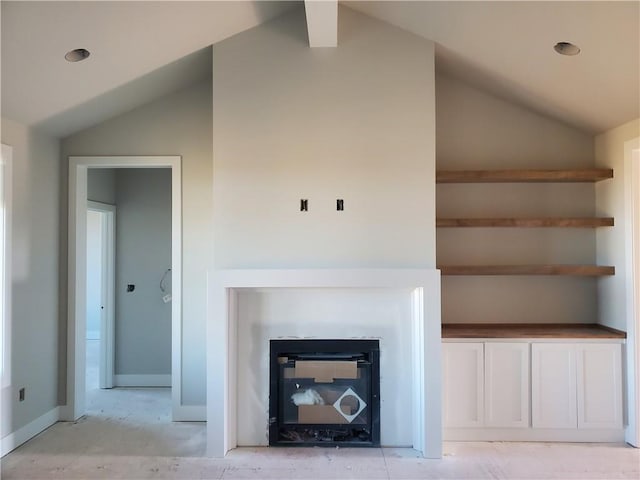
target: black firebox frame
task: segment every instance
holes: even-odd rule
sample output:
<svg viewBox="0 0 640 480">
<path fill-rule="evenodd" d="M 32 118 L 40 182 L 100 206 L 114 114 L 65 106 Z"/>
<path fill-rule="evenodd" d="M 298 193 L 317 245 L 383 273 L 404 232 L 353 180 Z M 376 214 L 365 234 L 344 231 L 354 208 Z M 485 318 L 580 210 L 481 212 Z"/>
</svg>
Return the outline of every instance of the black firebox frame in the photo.
<svg viewBox="0 0 640 480">
<path fill-rule="evenodd" d="M 269 409 L 269 446 L 324 446 L 375 447 L 380 445 L 380 389 L 379 340 L 321 339 L 291 339 L 287 340 L 270 340 L 270 386 Z M 317 360 L 357 360 L 359 365 L 365 366 L 370 373 L 369 398 L 363 398 L 367 405 L 369 421 L 364 426 L 360 425 L 355 428 L 349 425 L 329 424 L 284 424 L 284 401 L 283 386 L 285 382 L 281 378 L 283 366 L 278 360 L 283 357 L 298 358 Z M 282 432 L 288 433 L 292 431 L 309 436 L 309 431 L 317 435 L 317 440 L 309 440 L 299 441 L 283 438 Z M 350 429 L 354 432 L 360 428 L 362 435 L 346 435 L 343 440 L 339 433 Z M 294 380 L 300 383 L 300 378 Z M 311 384 L 314 379 L 308 379 Z"/>
</svg>

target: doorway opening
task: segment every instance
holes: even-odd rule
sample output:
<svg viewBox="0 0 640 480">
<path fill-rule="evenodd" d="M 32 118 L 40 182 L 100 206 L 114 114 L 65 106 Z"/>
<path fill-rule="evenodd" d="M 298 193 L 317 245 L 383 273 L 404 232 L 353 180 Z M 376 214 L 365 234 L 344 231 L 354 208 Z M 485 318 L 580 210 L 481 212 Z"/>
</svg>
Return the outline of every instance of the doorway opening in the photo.
<svg viewBox="0 0 640 480">
<path fill-rule="evenodd" d="M 88 202 L 88 173 L 92 169 L 168 169 L 170 174 L 170 222 L 169 265 L 160 265 L 161 273 L 171 270 L 173 288 L 168 299 L 166 291 L 162 296 L 156 281 L 144 281 L 142 285 L 134 279 L 124 282 L 124 291 L 120 293 L 122 281 L 114 273 L 115 285 L 112 290 L 113 299 L 119 294 L 134 297 L 135 293 L 143 293 L 143 287 L 153 282 L 158 298 L 164 297 L 165 308 L 170 311 L 170 329 L 167 342 L 170 346 L 169 365 L 170 375 L 158 375 L 170 388 L 172 420 L 181 421 L 181 269 L 181 160 L 179 156 L 134 157 L 69 157 L 69 268 L 67 374 L 67 404 L 62 410 L 62 420 L 74 421 L 87 412 L 87 380 L 88 282 L 87 257 L 89 212 L 104 207 Z M 105 367 L 99 383 L 106 388 L 110 386 L 128 386 L 126 382 L 138 383 L 146 380 L 137 375 L 128 375 L 126 369 L 119 379 L 118 370 L 118 355 L 109 370 L 109 358 L 113 361 L 117 343 L 118 328 L 114 328 L 116 321 L 109 323 L 110 311 L 101 312 L 102 321 L 99 335 L 107 340 L 101 348 L 100 358 L 105 359 Z M 100 293 L 101 300 L 107 300 L 100 307 L 109 305 L 109 288 Z M 107 272 L 100 272 L 101 279 L 107 277 L 107 283 L 112 285 Z M 111 234 L 115 231 L 115 212 Z M 114 316 L 118 303 L 114 300 L 116 307 L 111 310 Z M 144 185 L 138 185 L 138 190 L 144 190 Z M 153 334 L 155 329 L 149 328 L 148 333 Z M 109 340 L 113 348 L 109 353 Z M 121 208 L 117 214 L 122 217 Z M 144 217 L 139 223 L 145 223 Z M 144 250 L 144 243 L 139 247 Z"/>
</svg>

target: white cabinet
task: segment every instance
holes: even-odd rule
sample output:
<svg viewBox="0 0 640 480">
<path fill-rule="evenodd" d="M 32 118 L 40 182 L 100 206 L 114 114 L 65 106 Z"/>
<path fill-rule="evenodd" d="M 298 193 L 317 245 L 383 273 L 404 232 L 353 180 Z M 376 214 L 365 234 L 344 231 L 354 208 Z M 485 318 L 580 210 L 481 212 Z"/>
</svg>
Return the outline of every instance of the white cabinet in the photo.
<svg viewBox="0 0 640 480">
<path fill-rule="evenodd" d="M 603 342 L 531 340 L 530 339 L 507 341 L 444 341 L 443 346 L 443 402 L 445 438 L 451 440 L 577 441 L 621 441 L 623 437 L 622 390 L 622 343 L 618 341 Z"/>
<path fill-rule="evenodd" d="M 532 424 L 534 428 L 622 429 L 621 344 L 595 343 L 569 343 L 543 344 L 532 344 Z"/>
<path fill-rule="evenodd" d="M 620 345 L 606 344 L 589 344 L 577 346 L 577 415 L 578 428 L 598 428 L 622 428 L 622 414 L 621 359 L 622 355 Z"/>
<path fill-rule="evenodd" d="M 529 345 L 525 343 L 466 343 L 443 343 L 443 384 L 444 426 L 449 427 L 529 427 Z"/>
<path fill-rule="evenodd" d="M 484 396 L 484 348 L 483 343 L 444 343 L 443 348 L 443 401 L 444 425 L 450 427 L 475 427 L 482 426 L 483 422 Z"/>
<path fill-rule="evenodd" d="M 555 343 L 549 344 L 535 343 L 531 345 L 532 377 L 532 427 L 537 428 L 577 428 L 576 377 L 576 363 L 575 344 L 565 344 Z"/>
<path fill-rule="evenodd" d="M 485 343 L 485 425 L 492 427 L 529 427 L 529 343 Z"/>
</svg>

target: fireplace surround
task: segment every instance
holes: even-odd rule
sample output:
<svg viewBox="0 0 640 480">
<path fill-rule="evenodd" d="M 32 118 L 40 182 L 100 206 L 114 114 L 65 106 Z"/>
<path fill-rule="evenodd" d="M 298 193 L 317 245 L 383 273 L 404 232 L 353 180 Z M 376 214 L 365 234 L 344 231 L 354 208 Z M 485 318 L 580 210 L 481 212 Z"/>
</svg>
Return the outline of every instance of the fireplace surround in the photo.
<svg viewBox="0 0 640 480">
<path fill-rule="evenodd" d="M 238 311 L 246 300 L 242 293 L 263 290 L 275 291 L 317 289 L 331 291 L 348 291 L 361 289 L 404 290 L 410 306 L 402 322 L 411 342 L 410 361 L 412 365 L 409 398 L 412 420 L 412 428 L 409 445 L 428 458 L 440 458 L 442 453 L 440 307 L 440 273 L 434 269 L 350 269 L 246 270 L 218 270 L 210 273 L 208 280 L 207 354 L 207 455 L 221 457 L 238 445 L 238 376 L 246 373 L 246 366 L 238 370 L 238 349 L 245 339 L 238 337 Z M 266 407 L 264 414 L 265 425 L 268 420 L 268 412 Z M 268 364 L 268 354 L 263 363 Z"/>
</svg>

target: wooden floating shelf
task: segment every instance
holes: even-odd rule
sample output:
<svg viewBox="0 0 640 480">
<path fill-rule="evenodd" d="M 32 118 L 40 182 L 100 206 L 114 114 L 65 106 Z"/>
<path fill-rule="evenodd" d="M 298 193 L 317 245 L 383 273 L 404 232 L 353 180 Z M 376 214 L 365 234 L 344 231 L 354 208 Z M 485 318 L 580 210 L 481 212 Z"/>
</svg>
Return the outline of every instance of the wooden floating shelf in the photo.
<svg viewBox="0 0 640 480">
<path fill-rule="evenodd" d="M 481 265 L 477 266 L 465 265 L 441 265 L 436 268 L 441 269 L 441 274 L 449 276 L 456 275 L 465 275 L 469 276 L 482 275 L 555 275 L 578 276 L 607 276 L 615 274 L 615 267 L 611 266 L 585 265 Z"/>
<path fill-rule="evenodd" d="M 575 228 L 587 228 L 606 227 L 615 225 L 613 217 L 595 218 L 544 218 L 539 218 L 440 218 L 436 219 L 436 227 L 537 227 L 552 227 Z"/>
<path fill-rule="evenodd" d="M 508 183 L 512 182 L 516 183 L 523 182 L 593 182 L 613 178 L 613 169 L 607 169 L 544 170 L 535 170 L 441 170 L 436 172 L 436 183 Z"/>
</svg>

